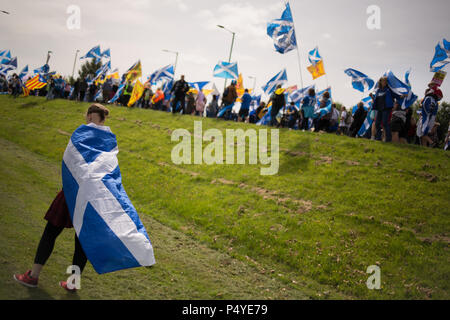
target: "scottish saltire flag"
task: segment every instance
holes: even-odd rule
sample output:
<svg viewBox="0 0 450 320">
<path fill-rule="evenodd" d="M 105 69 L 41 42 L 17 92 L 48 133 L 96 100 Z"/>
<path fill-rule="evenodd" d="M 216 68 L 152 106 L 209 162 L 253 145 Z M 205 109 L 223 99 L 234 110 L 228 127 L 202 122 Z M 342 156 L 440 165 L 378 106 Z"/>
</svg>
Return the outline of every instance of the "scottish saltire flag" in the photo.
<svg viewBox="0 0 450 320">
<path fill-rule="evenodd" d="M 319 53 L 318 48 L 318 46 L 311 51 L 309 52 L 308 57 L 309 60 L 312 65 L 315 66 L 318 62 L 322 60 L 322 58 Z"/>
<path fill-rule="evenodd" d="M 164 83 L 162 86 L 162 90 L 164 93 L 165 100 L 170 100 L 172 96 L 171 94 L 171 90 L 174 84 L 174 80 L 173 79 L 165 82 Z"/>
<path fill-rule="evenodd" d="M 103 91 L 100 87 L 100 89 L 98 89 L 96 94 L 95 95 L 93 100 L 96 101 L 101 101 L 103 98 Z"/>
<path fill-rule="evenodd" d="M 105 50 L 101 53 L 101 56 L 102 58 L 111 59 L 110 53 L 110 49 L 109 48 Z"/>
<path fill-rule="evenodd" d="M 9 71 L 13 69 L 9 66 L 5 65 L 0 65 L 0 74 L 4 76 L 6 76 Z"/>
<path fill-rule="evenodd" d="M 228 63 L 228 62 L 219 61 L 217 65 L 215 67 L 213 72 L 213 76 L 216 77 L 228 79 L 233 79 L 235 80 L 239 78 L 238 67 L 237 62 L 232 62 Z"/>
<path fill-rule="evenodd" d="M 409 78 L 411 71 L 411 70 L 410 68 L 407 72 L 406 70 L 405 77 L 405 82 L 407 85 L 407 86 L 411 88 L 411 84 L 410 83 Z"/>
<path fill-rule="evenodd" d="M 374 81 L 366 75 L 354 69 L 349 68 L 344 71 L 346 74 L 352 78 L 352 84 L 353 88 L 359 91 L 363 92 L 366 90 L 371 90 L 374 86 Z"/>
<path fill-rule="evenodd" d="M 316 105 L 314 109 L 314 117 L 316 118 L 321 117 L 331 112 L 332 96 L 331 87 L 329 87 L 321 91 L 316 94 Z M 325 92 L 328 92 L 330 97 L 327 102 L 326 106 L 321 108 L 321 101 Z"/>
<path fill-rule="evenodd" d="M 314 84 L 305 88 L 299 89 L 292 92 L 289 96 L 292 102 L 297 103 L 301 102 L 306 95 L 307 95 L 309 90 L 311 89 L 315 89 L 315 85 Z"/>
<path fill-rule="evenodd" d="M 82 59 L 90 58 L 94 58 L 96 61 L 101 60 L 102 56 L 100 50 L 100 46 L 98 45 L 88 51 L 84 56 L 80 57 L 80 61 Z"/>
<path fill-rule="evenodd" d="M 103 76 L 105 76 L 111 69 L 111 62 L 109 61 L 106 63 L 97 70 L 95 75 L 94 80 L 96 80 Z"/>
<path fill-rule="evenodd" d="M 435 54 L 430 64 L 430 71 L 432 72 L 436 72 L 440 70 L 444 67 L 449 63 L 450 63 L 450 42 L 449 42 L 445 39 L 443 39 L 443 40 L 439 42 L 435 48 Z"/>
<path fill-rule="evenodd" d="M 11 59 L 11 54 L 10 50 L 3 50 L 1 51 L 0 52 L 0 58 L 7 58 Z"/>
<path fill-rule="evenodd" d="M 28 73 L 29 69 L 28 71 L 28 65 L 26 65 L 21 71 L 18 76 L 21 79 L 25 77 Z"/>
<path fill-rule="evenodd" d="M 206 85 L 210 83 L 209 81 L 204 81 L 200 82 L 189 82 L 188 85 L 192 88 L 198 91 L 203 90 L 203 89 Z"/>
<path fill-rule="evenodd" d="M 404 109 L 409 108 L 416 101 L 418 97 L 412 92 L 411 87 L 401 81 L 389 70 L 389 71 L 384 74 L 387 78 L 388 85 L 389 87 L 396 95 L 401 96 L 406 95 L 406 97 L 397 99 L 403 110 Z"/>
<path fill-rule="evenodd" d="M 8 58 L 4 59 L 0 64 L 0 65 L 5 66 L 9 66 L 10 70 L 18 68 L 17 67 L 17 57 L 15 57 L 10 59 Z"/>
<path fill-rule="evenodd" d="M 320 101 L 322 98 L 325 92 L 328 92 L 330 96 L 330 100 L 332 100 L 332 94 L 331 87 L 329 87 L 321 91 L 316 94 L 317 105 L 320 105 Z"/>
<path fill-rule="evenodd" d="M 250 116 L 256 114 L 256 111 L 261 102 L 261 95 L 257 95 L 259 96 L 252 96 L 252 100 L 250 104 L 250 110 L 249 114 Z"/>
<path fill-rule="evenodd" d="M 262 90 L 268 95 L 269 95 L 274 92 L 277 86 L 278 85 L 282 85 L 286 83 L 288 79 L 287 80 L 287 76 L 286 69 L 282 69 L 277 75 L 276 74 L 273 78 L 268 81 L 266 85 L 262 87 Z"/>
<path fill-rule="evenodd" d="M 364 98 L 360 101 L 364 103 L 364 110 L 368 111 L 368 110 L 372 108 L 373 103 L 373 99 L 369 96 L 369 97 Z M 358 108 L 358 105 L 355 105 L 352 109 L 352 116 L 354 115 Z"/>
<path fill-rule="evenodd" d="M 119 152 L 116 137 L 112 132 L 101 129 L 94 125 L 81 125 L 72 135 L 64 154 L 62 165 L 62 177 L 64 194 L 74 228 L 86 255 L 97 273 L 102 274 L 128 268 L 153 265 L 155 262 L 152 245 L 144 226 L 140 220 L 136 210 L 127 195 L 123 187 L 117 156 Z"/>
<path fill-rule="evenodd" d="M 281 18 L 273 20 L 267 24 L 267 35 L 273 39 L 274 43 L 275 50 L 280 53 L 283 54 L 293 50 L 297 48 L 297 44 L 294 25 L 292 14 L 290 7 L 289 2 L 287 2 Z"/>
<path fill-rule="evenodd" d="M 373 123 L 373 119 L 371 119 L 370 115 L 371 111 L 371 107 L 368 111 L 368 113 L 365 120 L 363 124 L 359 130 L 357 134 L 359 137 L 363 137 L 371 128 Z"/>
<path fill-rule="evenodd" d="M 225 113 L 229 110 L 232 110 L 235 104 L 236 103 L 232 103 L 232 104 L 224 106 L 218 113 L 217 116 L 217 118 L 219 118 L 223 117 Z"/>
<path fill-rule="evenodd" d="M 174 75 L 174 67 L 173 65 L 169 65 L 157 70 L 149 76 L 148 81 L 149 79 L 150 83 L 155 84 L 160 81 L 163 80 L 167 80 L 169 81 L 173 79 Z"/>
<path fill-rule="evenodd" d="M 46 64 L 41 67 L 33 70 L 34 75 L 35 74 L 44 73 L 44 74 L 49 72 L 49 68 L 50 69 L 48 64 Z"/>
<path fill-rule="evenodd" d="M 126 83 L 124 82 L 122 83 L 121 83 L 117 90 L 115 94 L 108 103 L 113 103 L 118 100 L 122 93 L 125 87 Z"/>
</svg>

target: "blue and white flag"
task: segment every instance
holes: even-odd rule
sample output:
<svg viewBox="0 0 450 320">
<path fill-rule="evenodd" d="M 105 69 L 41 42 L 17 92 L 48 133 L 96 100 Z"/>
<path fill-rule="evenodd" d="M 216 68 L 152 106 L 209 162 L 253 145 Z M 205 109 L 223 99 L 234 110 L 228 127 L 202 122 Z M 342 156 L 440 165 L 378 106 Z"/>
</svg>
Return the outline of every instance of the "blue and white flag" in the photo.
<svg viewBox="0 0 450 320">
<path fill-rule="evenodd" d="M 101 101 L 103 98 L 103 91 L 100 87 L 100 89 L 98 89 L 96 94 L 95 95 L 93 100 L 97 102 Z"/>
<path fill-rule="evenodd" d="M 101 274 L 134 267 L 149 266 L 155 264 L 153 248 L 144 226 L 123 187 L 117 156 L 119 152 L 116 137 L 113 133 L 90 125 L 81 125 L 72 135 L 64 154 L 62 165 L 62 177 L 64 194 L 75 231 L 86 255 L 97 273 Z"/>
<path fill-rule="evenodd" d="M 27 75 L 29 70 L 28 69 L 28 65 L 26 65 L 21 71 L 18 76 L 21 80 L 22 79 Z"/>
<path fill-rule="evenodd" d="M 120 84 L 115 94 L 108 103 L 113 103 L 118 100 L 122 93 L 125 87 L 126 83 L 127 82 L 124 82 Z"/>
<path fill-rule="evenodd" d="M 316 94 L 316 105 L 314 109 L 314 118 L 320 118 L 326 115 L 331 112 L 332 96 L 331 86 L 321 91 Z M 325 107 L 321 107 L 321 102 L 326 91 L 327 92 L 329 93 L 329 98 Z"/>
<path fill-rule="evenodd" d="M 443 39 L 443 40 L 439 42 L 435 48 L 435 54 L 430 64 L 430 71 L 432 72 L 436 72 L 440 70 L 448 64 L 450 63 L 450 42 L 449 42 L 445 39 Z"/>
<path fill-rule="evenodd" d="M 235 104 L 236 103 L 232 103 L 232 104 L 224 106 L 218 113 L 217 116 L 217 118 L 219 118 L 223 117 L 225 113 L 229 110 L 232 110 Z"/>
<path fill-rule="evenodd" d="M 353 88 L 359 91 L 363 92 L 366 90 L 371 90 L 374 86 L 374 80 L 373 80 L 366 75 L 354 69 L 349 68 L 344 71 L 348 76 L 352 77 L 352 84 Z"/>
<path fill-rule="evenodd" d="M 237 62 L 233 62 L 229 63 L 227 62 L 219 61 L 217 65 L 215 67 L 213 72 L 213 76 L 215 77 L 229 79 L 234 79 L 234 80 L 238 79 L 239 74 L 238 73 L 238 67 Z"/>
<path fill-rule="evenodd" d="M 406 70 L 405 77 L 405 82 L 408 86 L 409 87 L 411 88 L 411 84 L 410 83 L 409 78 L 411 71 L 411 70 L 410 68 L 407 72 Z"/>
<path fill-rule="evenodd" d="M 11 54 L 10 50 L 3 50 L 1 51 L 0 52 L 0 58 L 6 58 L 11 59 Z"/>
<path fill-rule="evenodd" d="M 102 66 L 96 71 L 96 76 L 95 74 L 94 80 L 96 80 L 106 75 L 111 69 L 111 62 L 109 61 Z"/>
<path fill-rule="evenodd" d="M 209 81 L 204 81 L 200 82 L 189 82 L 188 85 L 192 88 L 193 88 L 198 91 L 202 90 L 206 85 L 210 83 Z"/>
<path fill-rule="evenodd" d="M 101 57 L 104 58 L 109 59 L 110 61 L 111 57 L 110 54 L 110 50 L 109 48 L 105 50 L 101 53 Z"/>
<path fill-rule="evenodd" d="M 256 125 L 269 125 L 271 121 L 271 112 L 272 106 L 270 103 L 270 105 L 267 110 L 267 111 L 261 119 L 261 120 L 256 123 Z"/>
<path fill-rule="evenodd" d="M 313 66 L 316 66 L 317 63 L 322 60 L 322 58 L 319 53 L 318 48 L 318 46 L 311 51 L 309 53 L 308 58 L 310 62 Z"/>
<path fill-rule="evenodd" d="M 249 114 L 250 116 L 256 114 L 256 111 L 259 106 L 261 102 L 261 95 L 257 95 L 259 96 L 252 96 L 252 100 L 250 104 L 250 110 Z"/>
<path fill-rule="evenodd" d="M 398 96 L 401 96 L 406 95 L 406 97 L 397 99 L 403 110 L 404 109 L 411 107 L 410 106 L 414 104 L 418 97 L 412 92 L 411 87 L 401 81 L 389 70 L 390 71 L 386 72 L 384 76 L 388 77 L 387 78 L 388 85 L 392 92 Z"/>
<path fill-rule="evenodd" d="M 5 66 L 10 66 L 8 67 L 12 70 L 17 68 L 17 57 L 13 57 L 15 58 L 6 58 L 1 61 L 0 65 Z"/>
<path fill-rule="evenodd" d="M 282 85 L 286 83 L 288 79 L 287 80 L 287 76 L 286 69 L 282 69 L 277 75 L 276 74 L 273 78 L 268 81 L 266 85 L 262 87 L 262 90 L 268 95 L 269 95 L 274 92 L 277 86 L 278 85 Z"/>
<path fill-rule="evenodd" d="M 148 80 L 149 80 L 151 84 L 155 84 L 160 81 L 165 80 L 169 80 L 167 81 L 173 80 L 174 74 L 174 67 L 173 65 L 169 65 L 157 70 L 149 76 Z"/>
<path fill-rule="evenodd" d="M 84 56 L 80 57 L 80 61 L 82 59 L 90 58 L 94 58 L 96 61 L 101 60 L 102 56 L 100 50 L 100 46 L 98 45 L 88 51 Z"/>
<path fill-rule="evenodd" d="M 41 67 L 33 70 L 33 73 L 36 74 L 41 74 L 41 73 L 45 74 L 49 72 L 49 68 L 50 69 L 48 64 L 46 64 Z"/>
<path fill-rule="evenodd" d="M 290 100 L 295 103 L 297 103 L 301 102 L 306 95 L 307 95 L 309 90 L 311 89 L 315 89 L 315 84 L 312 85 L 305 88 L 299 89 L 292 92 L 289 96 Z"/>
<path fill-rule="evenodd" d="M 362 103 L 363 101 L 364 106 L 364 110 L 369 111 L 372 107 L 373 103 L 373 99 L 369 96 L 361 100 Z M 353 117 L 358 108 L 358 104 L 352 108 L 352 115 Z"/>
<path fill-rule="evenodd" d="M 357 134 L 360 137 L 364 137 L 367 132 L 367 131 L 371 130 L 372 124 L 373 124 L 373 120 L 371 117 L 371 112 L 372 108 L 371 107 L 368 111 L 368 113 L 365 120 L 363 124 L 359 130 Z"/>
<path fill-rule="evenodd" d="M 283 54 L 293 50 L 297 48 L 297 44 L 294 25 L 292 14 L 290 7 L 289 2 L 287 2 L 281 18 L 273 20 L 267 24 L 267 35 L 271 37 L 274 42 L 274 46 L 277 52 Z"/>
</svg>

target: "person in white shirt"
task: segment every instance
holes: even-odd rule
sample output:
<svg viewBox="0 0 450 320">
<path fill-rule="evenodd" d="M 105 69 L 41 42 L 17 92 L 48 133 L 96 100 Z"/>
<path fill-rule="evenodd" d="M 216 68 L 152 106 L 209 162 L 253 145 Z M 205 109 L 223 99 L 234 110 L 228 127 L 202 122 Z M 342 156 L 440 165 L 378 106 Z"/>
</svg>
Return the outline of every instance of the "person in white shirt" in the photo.
<svg viewBox="0 0 450 320">
<path fill-rule="evenodd" d="M 342 134 L 347 135 L 349 124 L 351 115 L 347 112 L 345 107 L 343 105 L 341 109 L 340 120 L 337 134 L 341 135 Z"/>
</svg>

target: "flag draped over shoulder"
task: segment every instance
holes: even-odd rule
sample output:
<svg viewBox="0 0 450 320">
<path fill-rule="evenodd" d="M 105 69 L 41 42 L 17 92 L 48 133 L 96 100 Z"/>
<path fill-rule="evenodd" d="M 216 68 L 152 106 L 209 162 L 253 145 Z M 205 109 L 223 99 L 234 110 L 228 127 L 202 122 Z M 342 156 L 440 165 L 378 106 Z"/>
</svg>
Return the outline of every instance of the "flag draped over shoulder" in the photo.
<svg viewBox="0 0 450 320">
<path fill-rule="evenodd" d="M 374 86 L 374 81 L 366 75 L 363 73 L 354 69 L 349 68 L 344 71 L 346 74 L 352 78 L 352 84 L 353 88 L 359 91 L 363 92 L 366 90 L 371 90 Z"/>
<path fill-rule="evenodd" d="M 97 273 L 102 274 L 118 270 L 142 266 L 150 266 L 155 263 L 153 248 L 147 233 L 135 209 L 122 186 L 121 175 L 117 159 L 118 149 L 116 137 L 113 133 L 88 125 L 81 125 L 72 135 L 64 154 L 62 165 L 63 190 L 73 225 L 86 255 Z"/>
<path fill-rule="evenodd" d="M 287 76 L 286 69 L 282 69 L 277 75 L 276 74 L 273 78 L 268 81 L 266 85 L 262 87 L 262 90 L 268 95 L 269 95 L 274 92 L 277 86 L 278 85 L 282 85 L 286 83 L 288 79 L 287 80 Z"/>
<path fill-rule="evenodd" d="M 133 88 L 133 90 L 131 96 L 129 100 L 128 107 L 129 107 L 133 106 L 136 101 L 139 100 L 142 95 L 144 91 L 144 85 L 138 80 L 137 80 Z"/>
<path fill-rule="evenodd" d="M 234 79 L 234 80 L 238 79 L 238 67 L 237 62 L 232 62 L 228 63 L 228 62 L 219 61 L 217 65 L 215 67 L 213 72 L 213 76 L 216 77 L 228 79 Z"/>
<path fill-rule="evenodd" d="M 292 14 L 289 3 L 287 1 L 285 10 L 284 10 L 280 19 L 275 19 L 267 24 L 267 35 L 273 39 L 274 43 L 275 50 L 280 53 L 284 54 L 297 48 L 297 44 L 294 25 Z"/>
<path fill-rule="evenodd" d="M 444 39 L 438 43 L 435 48 L 435 54 L 430 64 L 430 71 L 432 72 L 436 72 L 440 70 L 450 63 L 450 42 L 449 42 L 445 39 Z"/>
</svg>

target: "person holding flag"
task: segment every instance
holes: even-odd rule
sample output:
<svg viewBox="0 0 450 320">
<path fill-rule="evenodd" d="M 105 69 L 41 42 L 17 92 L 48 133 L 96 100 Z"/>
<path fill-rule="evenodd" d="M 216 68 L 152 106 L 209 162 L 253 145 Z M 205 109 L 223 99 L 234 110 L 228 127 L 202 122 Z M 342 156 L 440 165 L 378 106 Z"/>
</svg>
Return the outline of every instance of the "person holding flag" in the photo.
<svg viewBox="0 0 450 320">
<path fill-rule="evenodd" d="M 274 92 L 270 98 L 269 103 L 272 102 L 272 104 L 270 116 L 270 125 L 273 126 L 278 126 L 278 123 L 276 117 L 281 109 L 286 106 L 285 89 L 283 89 L 281 84 L 278 84 L 275 91 Z"/>
<path fill-rule="evenodd" d="M 439 101 L 442 100 L 443 96 L 442 92 L 437 85 L 431 83 L 425 93 L 425 97 L 422 103 L 421 112 L 419 120 L 417 124 L 417 135 L 420 139 L 420 144 L 423 146 L 434 146 L 434 144 L 430 137 L 428 136 L 435 124 L 436 115 L 438 111 Z"/>
<path fill-rule="evenodd" d="M 171 94 L 175 94 L 172 103 L 172 113 L 174 114 L 178 111 L 177 107 L 178 103 L 180 103 L 181 109 L 179 110 L 185 112 L 185 108 L 186 94 L 187 94 L 189 90 L 189 86 L 187 82 L 185 80 L 185 76 L 181 74 L 180 80 L 176 81 L 170 91 Z"/>
</svg>

